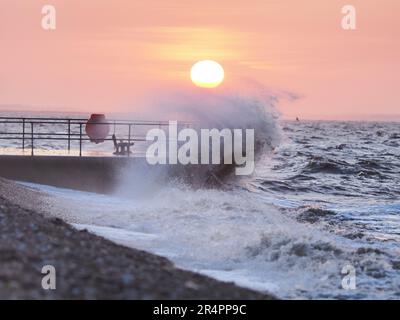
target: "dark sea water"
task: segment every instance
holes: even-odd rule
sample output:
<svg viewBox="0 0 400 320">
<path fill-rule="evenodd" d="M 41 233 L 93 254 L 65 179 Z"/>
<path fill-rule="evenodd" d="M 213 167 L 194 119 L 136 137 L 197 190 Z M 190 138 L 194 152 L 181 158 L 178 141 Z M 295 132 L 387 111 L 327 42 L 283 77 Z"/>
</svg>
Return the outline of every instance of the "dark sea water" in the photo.
<svg viewBox="0 0 400 320">
<path fill-rule="evenodd" d="M 276 205 L 283 214 L 291 217 L 301 223 L 333 236 L 336 241 L 309 243 L 301 243 L 292 253 L 299 256 L 309 256 L 314 260 L 344 259 L 354 266 L 363 279 L 357 290 L 336 293 L 338 297 L 374 298 L 400 298 L 400 146 L 400 123 L 348 122 L 306 122 L 287 122 L 283 124 L 284 140 L 272 156 L 263 162 L 248 189 L 258 194 L 267 201 Z M 349 253 L 342 251 L 343 244 L 347 249 L 352 248 Z M 371 291 L 362 290 L 363 286 Z M 325 297 L 324 293 L 318 297 Z"/>
<path fill-rule="evenodd" d="M 237 180 L 235 188 L 227 190 L 204 189 L 194 190 L 177 184 L 154 189 L 154 195 L 149 199 L 132 199 L 86 193 L 37 185 L 33 186 L 53 195 L 51 202 L 52 213 L 62 217 L 79 228 L 85 228 L 122 244 L 150 251 L 168 257 L 181 267 L 197 271 L 223 280 L 227 280 L 262 291 L 270 291 L 283 298 L 303 298 L 400 299 L 400 123 L 287 121 L 281 123 L 282 139 L 273 153 L 263 155 L 257 164 L 255 176 Z M 347 275 L 341 272 L 346 265 L 354 268 L 356 289 L 343 289 L 342 280 Z"/>
<path fill-rule="evenodd" d="M 276 204 L 289 208 L 304 205 L 322 206 L 328 209 L 340 211 L 340 222 L 351 221 L 359 235 L 384 240 L 400 241 L 399 217 L 400 185 L 400 123 L 325 122 L 287 122 L 282 126 L 286 137 L 273 156 L 262 163 L 262 167 L 252 183 L 253 187 Z M 319 220 L 335 221 L 335 215 L 327 213 L 324 217 L 322 212 Z"/>
</svg>

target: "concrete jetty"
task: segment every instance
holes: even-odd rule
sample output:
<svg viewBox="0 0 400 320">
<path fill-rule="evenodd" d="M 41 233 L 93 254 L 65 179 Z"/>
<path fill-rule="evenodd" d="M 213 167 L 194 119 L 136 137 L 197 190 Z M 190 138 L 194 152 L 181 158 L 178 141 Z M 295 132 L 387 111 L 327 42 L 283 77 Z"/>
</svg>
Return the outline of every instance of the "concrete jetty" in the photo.
<svg viewBox="0 0 400 320">
<path fill-rule="evenodd" d="M 85 157 L 63 156 L 30 156 L 8 155 L 0 155 L 0 176 L 6 178 L 13 180 L 43 184 L 59 187 L 102 193 L 111 193 L 115 187 L 122 170 L 128 166 L 137 163 L 142 165 L 146 162 L 145 158 L 135 157 Z"/>
</svg>

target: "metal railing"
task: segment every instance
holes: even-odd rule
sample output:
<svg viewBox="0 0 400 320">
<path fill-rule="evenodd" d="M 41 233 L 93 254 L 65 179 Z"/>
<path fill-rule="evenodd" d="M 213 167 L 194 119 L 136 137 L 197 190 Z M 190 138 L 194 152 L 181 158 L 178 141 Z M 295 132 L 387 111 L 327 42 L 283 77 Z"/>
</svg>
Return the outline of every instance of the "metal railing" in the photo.
<svg viewBox="0 0 400 320">
<path fill-rule="evenodd" d="M 79 143 L 79 156 L 82 156 L 83 144 L 84 141 L 94 141 L 83 131 L 89 119 L 75 118 L 50 118 L 28 117 L 0 117 L 0 140 L 15 140 L 20 141 L 22 149 L 30 148 L 32 157 L 34 155 L 35 141 L 39 140 L 60 141 L 65 141 L 68 152 L 71 150 L 71 143 L 75 141 Z M 145 136 L 138 136 L 133 133 L 134 128 L 147 126 L 160 128 L 167 127 L 169 123 L 165 121 L 143 121 L 106 119 L 106 122 L 96 122 L 95 125 L 109 125 L 113 134 L 118 134 L 118 140 L 122 140 L 131 143 L 131 142 L 146 141 Z M 37 130 L 45 126 L 56 127 L 58 131 L 63 130 L 63 132 L 57 132 Z M 7 132 L 2 130 L 5 125 L 12 125 L 13 131 Z M 109 134 L 103 141 L 113 141 L 112 134 Z M 19 127 L 21 131 L 14 131 Z M 27 142 L 31 143 L 27 147 Z"/>
</svg>

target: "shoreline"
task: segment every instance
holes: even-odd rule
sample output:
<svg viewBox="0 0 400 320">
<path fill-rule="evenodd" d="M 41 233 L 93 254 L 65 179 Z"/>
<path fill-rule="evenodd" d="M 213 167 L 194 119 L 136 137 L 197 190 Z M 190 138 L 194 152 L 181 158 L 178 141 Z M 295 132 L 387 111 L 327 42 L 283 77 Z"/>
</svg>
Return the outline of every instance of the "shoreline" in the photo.
<svg viewBox="0 0 400 320">
<path fill-rule="evenodd" d="M 170 260 L 147 252 L 122 246 L 83 230 L 79 231 L 60 219 L 43 214 L 39 209 L 41 194 L 7 180 L 0 178 L 0 299 L 159 299 L 163 300 L 176 299 L 277 299 L 272 295 L 266 294 L 237 286 L 232 283 L 222 282 L 206 276 L 177 268 Z M 53 265 L 56 270 L 56 290 L 44 290 L 41 286 L 43 275 L 41 271 L 44 265 Z"/>
</svg>

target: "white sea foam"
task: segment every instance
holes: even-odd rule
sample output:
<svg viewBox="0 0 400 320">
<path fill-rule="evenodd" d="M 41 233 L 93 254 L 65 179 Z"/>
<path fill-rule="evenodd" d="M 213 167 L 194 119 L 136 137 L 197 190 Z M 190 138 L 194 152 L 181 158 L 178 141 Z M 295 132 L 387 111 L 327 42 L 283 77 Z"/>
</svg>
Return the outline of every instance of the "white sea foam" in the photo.
<svg viewBox="0 0 400 320">
<path fill-rule="evenodd" d="M 52 187 L 27 184 L 53 196 L 47 199 L 52 214 L 60 217 L 80 228 L 85 228 L 94 233 L 126 246 L 145 250 L 168 257 L 179 266 L 212 276 L 221 280 L 227 280 L 262 291 L 270 291 L 282 297 L 298 298 L 303 297 L 368 296 L 375 296 L 374 292 L 369 290 L 376 285 L 378 280 L 360 272 L 359 278 L 364 287 L 356 292 L 343 291 L 340 287 L 342 276 L 339 271 L 347 262 L 357 265 L 372 263 L 386 270 L 390 270 L 389 262 L 376 255 L 358 256 L 354 254 L 358 247 L 354 241 L 343 239 L 323 232 L 310 225 L 300 223 L 284 215 L 275 207 L 264 202 L 254 194 L 244 191 L 192 190 L 177 186 L 164 188 L 155 193 L 151 199 L 129 199 L 61 189 Z"/>
</svg>

